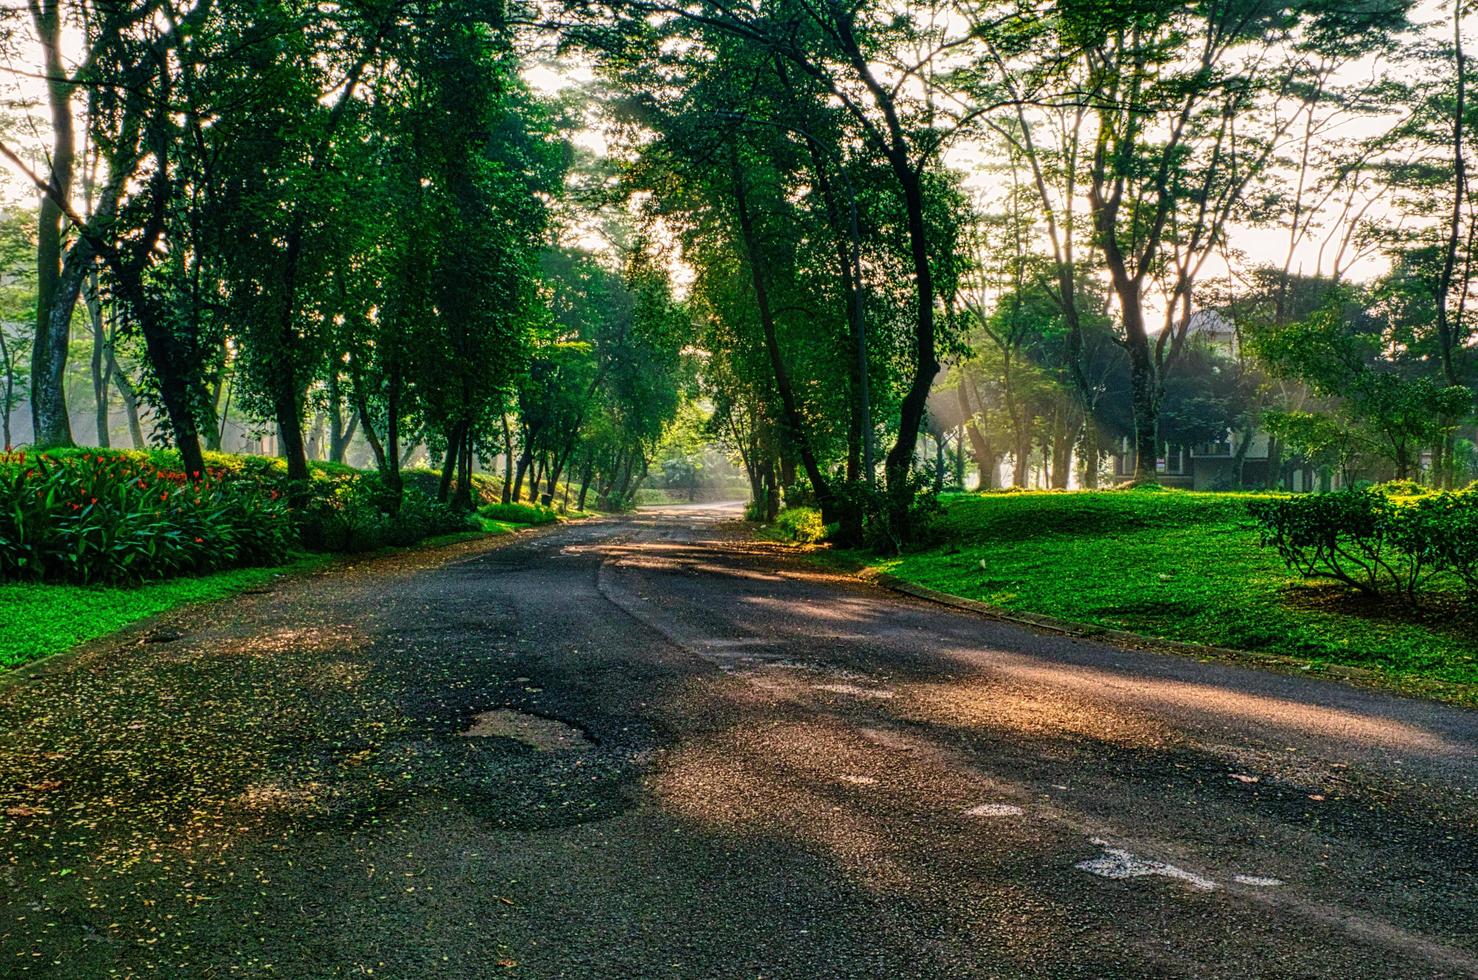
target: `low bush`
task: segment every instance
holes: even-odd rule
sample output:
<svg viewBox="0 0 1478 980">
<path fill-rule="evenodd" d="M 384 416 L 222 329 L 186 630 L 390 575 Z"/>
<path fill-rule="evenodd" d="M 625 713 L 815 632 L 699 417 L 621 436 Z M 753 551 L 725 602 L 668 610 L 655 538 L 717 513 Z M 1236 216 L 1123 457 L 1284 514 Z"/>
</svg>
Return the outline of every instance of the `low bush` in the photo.
<svg viewBox="0 0 1478 980">
<path fill-rule="evenodd" d="M 804 544 L 818 543 L 826 538 L 826 528 L 819 510 L 811 507 L 796 506 L 783 509 L 778 512 L 774 523 L 778 532 L 790 540 Z"/>
<path fill-rule="evenodd" d="M 922 474 L 911 474 L 906 485 L 896 489 L 869 486 L 859 481 L 838 483 L 833 488 L 842 520 L 840 530 L 845 544 L 851 546 L 859 544 L 875 552 L 894 555 L 901 554 L 904 549 L 924 547 L 935 541 L 938 521 L 943 511 L 938 495 L 933 492 L 928 480 Z"/>
<path fill-rule="evenodd" d="M 295 498 L 299 501 L 292 514 L 302 545 L 310 550 L 340 553 L 370 551 L 381 547 L 410 545 L 426 537 L 474 529 L 470 518 L 433 499 L 416 487 L 405 487 L 398 505 L 376 474 L 357 474 L 329 481 L 310 481 L 295 488 Z"/>
<path fill-rule="evenodd" d="M 551 508 L 540 505 L 517 503 L 492 503 L 479 508 L 478 513 L 483 518 L 517 524 L 542 525 L 553 523 L 558 519 L 556 512 Z"/>
<path fill-rule="evenodd" d="M 156 466 L 144 459 L 118 454 L 68 453 L 50 457 L 16 453 L 0 455 L 0 577 L 75 582 L 132 582 L 282 561 L 289 550 L 291 526 L 283 494 L 249 479 L 235 479 L 215 467 L 192 482 L 183 471 Z"/>
<path fill-rule="evenodd" d="M 1471 595 L 1478 596 L 1478 493 L 1467 491 L 1413 494 L 1405 482 L 1325 493 L 1250 501 L 1248 509 L 1260 526 L 1262 545 L 1275 547 L 1287 565 L 1305 577 L 1337 580 L 1370 595 L 1395 595 L 1414 600 L 1425 590 L 1447 583 L 1460 583 Z"/>
</svg>

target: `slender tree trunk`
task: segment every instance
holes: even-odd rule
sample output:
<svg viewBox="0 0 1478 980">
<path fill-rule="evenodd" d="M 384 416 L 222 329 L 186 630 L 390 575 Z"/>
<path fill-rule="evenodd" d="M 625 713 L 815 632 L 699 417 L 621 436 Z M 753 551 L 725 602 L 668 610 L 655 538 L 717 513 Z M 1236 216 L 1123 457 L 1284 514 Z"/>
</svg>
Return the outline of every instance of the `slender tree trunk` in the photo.
<svg viewBox="0 0 1478 980">
<path fill-rule="evenodd" d="M 1083 483 L 1084 489 L 1095 490 L 1099 488 L 1099 473 L 1101 454 L 1098 426 L 1091 412 L 1085 416 L 1083 423 L 1082 447 Z"/>
<path fill-rule="evenodd" d="M 33 21 L 43 52 L 53 139 L 50 154 L 49 192 L 42 195 L 39 206 L 37 238 L 37 294 L 35 335 L 31 353 L 31 404 L 34 445 L 45 448 L 73 445 L 65 390 L 65 375 L 72 315 L 83 276 L 91 263 L 91 249 L 79 241 L 71 248 L 64 264 L 65 220 L 61 203 L 71 195 L 75 157 L 75 138 L 71 81 L 62 54 L 63 18 L 58 0 L 46 0 L 32 5 Z"/>
<path fill-rule="evenodd" d="M 143 449 L 147 444 L 142 428 L 137 394 L 131 382 L 117 361 L 114 353 L 110 348 L 107 354 L 111 369 L 111 376 L 115 387 L 118 391 L 124 408 L 133 449 Z"/>
<path fill-rule="evenodd" d="M 3 400 L 0 400 L 0 437 L 0 449 L 7 453 L 11 452 L 13 448 L 11 419 L 15 388 L 15 365 L 11 358 L 11 353 L 5 333 L 3 324 L 0 324 L 0 361 L 4 368 L 4 377 Z"/>
<path fill-rule="evenodd" d="M 830 489 L 811 448 L 799 407 L 779 345 L 776 325 L 770 304 L 764 264 L 755 232 L 749 206 L 748 190 L 735 149 L 731 164 L 736 209 L 744 248 L 773 377 L 780 398 L 789 441 L 800 456 L 824 516 L 828 518 L 832 503 Z"/>
<path fill-rule="evenodd" d="M 504 440 L 504 463 L 503 484 L 501 498 L 502 503 L 507 504 L 511 502 L 513 455 L 513 449 L 511 429 L 508 417 L 505 411 L 502 415 L 502 428 Z"/>
<path fill-rule="evenodd" d="M 95 269 L 89 272 L 85 301 L 92 333 L 91 374 L 95 407 L 96 445 L 102 448 L 111 448 L 110 417 L 110 382 L 111 360 L 106 356 L 107 341 L 97 289 L 97 274 Z"/>
<path fill-rule="evenodd" d="M 1148 344 L 1130 342 L 1129 355 L 1131 371 L 1131 401 L 1133 410 L 1134 444 L 1136 461 L 1134 479 L 1139 482 L 1158 482 L 1156 463 L 1158 456 L 1158 421 L 1159 403 L 1154 369 Z"/>
<path fill-rule="evenodd" d="M 582 475 L 581 483 L 578 495 L 577 505 L 577 510 L 584 512 L 586 505 L 587 494 L 593 473 L 594 465 L 593 458 L 589 458 L 586 462 Z"/>
<path fill-rule="evenodd" d="M 441 470 L 438 500 L 444 503 L 449 501 L 463 440 L 465 422 L 459 420 L 450 425 L 446 433 L 447 443 L 446 455 Z"/>
<path fill-rule="evenodd" d="M 474 444 L 471 420 L 464 420 L 461 425 L 460 439 L 461 447 L 457 486 L 453 501 L 453 508 L 467 513 L 473 510 L 472 481 Z"/>
</svg>

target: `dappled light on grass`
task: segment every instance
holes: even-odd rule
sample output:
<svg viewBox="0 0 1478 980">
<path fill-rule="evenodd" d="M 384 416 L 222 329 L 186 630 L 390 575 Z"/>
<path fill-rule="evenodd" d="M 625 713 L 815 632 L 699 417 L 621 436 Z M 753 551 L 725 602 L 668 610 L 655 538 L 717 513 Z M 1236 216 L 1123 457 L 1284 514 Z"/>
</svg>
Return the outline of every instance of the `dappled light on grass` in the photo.
<svg viewBox="0 0 1478 980">
<path fill-rule="evenodd" d="M 1292 576 L 1274 550 L 1262 548 L 1246 506 L 1256 495 L 1179 492 L 1148 494 L 1113 492 L 965 495 L 950 498 L 939 528 L 941 544 L 892 559 L 870 558 L 879 568 L 916 584 L 1006 609 L 1166 638 L 1375 670 L 1401 683 L 1454 685 L 1449 696 L 1470 700 L 1478 669 L 1478 629 L 1462 610 L 1412 610 L 1391 602 L 1378 608 Z"/>
</svg>

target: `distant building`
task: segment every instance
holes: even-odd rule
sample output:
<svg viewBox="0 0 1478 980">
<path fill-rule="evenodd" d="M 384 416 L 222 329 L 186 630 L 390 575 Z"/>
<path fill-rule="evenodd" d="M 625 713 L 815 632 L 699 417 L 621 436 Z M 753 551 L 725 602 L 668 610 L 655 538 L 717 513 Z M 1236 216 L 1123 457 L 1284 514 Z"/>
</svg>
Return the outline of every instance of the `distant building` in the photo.
<svg viewBox="0 0 1478 980">
<path fill-rule="evenodd" d="M 1270 478 L 1272 440 L 1266 433 L 1254 428 L 1247 440 L 1244 449 L 1243 434 L 1229 429 L 1220 440 L 1192 445 L 1164 444 L 1156 461 L 1155 474 L 1163 485 L 1198 490 L 1213 490 L 1276 485 L 1278 481 Z M 1240 353 L 1240 336 L 1233 323 L 1216 310 L 1202 310 L 1192 314 L 1187 336 L 1198 338 L 1233 358 Z M 1297 467 L 1287 474 L 1284 489 L 1300 492 L 1332 489 L 1340 483 L 1337 475 L 1322 474 L 1315 467 Z M 1131 480 L 1135 473 L 1135 453 L 1131 439 L 1124 436 L 1111 456 L 1112 475 L 1119 480 Z"/>
</svg>

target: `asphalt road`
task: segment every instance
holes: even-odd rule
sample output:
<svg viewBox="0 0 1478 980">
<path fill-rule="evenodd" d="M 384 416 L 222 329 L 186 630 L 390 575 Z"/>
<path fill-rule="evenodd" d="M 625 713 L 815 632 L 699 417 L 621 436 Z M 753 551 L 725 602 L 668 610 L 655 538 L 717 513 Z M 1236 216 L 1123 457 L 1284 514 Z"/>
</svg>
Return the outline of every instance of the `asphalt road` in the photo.
<svg viewBox="0 0 1478 980">
<path fill-rule="evenodd" d="M 1465 977 L 1478 975 L 1478 713 L 1321 681 L 1048 635 L 901 597 L 810 567 L 776 547 L 744 541 L 727 511 L 693 507 L 574 525 L 509 541 L 368 561 L 194 612 L 54 661 L 0 688 L 0 975 L 527 977 Z"/>
</svg>

